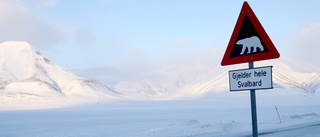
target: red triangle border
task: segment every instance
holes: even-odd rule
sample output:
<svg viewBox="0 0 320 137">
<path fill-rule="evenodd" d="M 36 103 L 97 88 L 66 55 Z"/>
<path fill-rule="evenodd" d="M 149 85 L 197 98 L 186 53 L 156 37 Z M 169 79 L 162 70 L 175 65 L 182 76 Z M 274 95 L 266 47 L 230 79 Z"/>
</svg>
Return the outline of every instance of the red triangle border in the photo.
<svg viewBox="0 0 320 137">
<path fill-rule="evenodd" d="M 222 66 L 237 64 L 251 62 L 264 60 L 278 58 L 281 56 L 273 44 L 271 40 L 259 21 L 258 19 L 249 5 L 246 1 L 245 1 L 240 12 L 240 14 L 237 21 L 233 32 L 228 45 L 226 51 L 222 60 L 221 63 Z M 253 25 L 260 37 L 260 40 L 264 42 L 265 46 L 267 47 L 269 51 L 261 53 L 255 54 L 246 55 L 237 57 L 230 57 L 230 55 L 236 42 L 237 36 L 239 35 L 240 29 L 243 23 L 245 16 L 247 16 Z"/>
</svg>

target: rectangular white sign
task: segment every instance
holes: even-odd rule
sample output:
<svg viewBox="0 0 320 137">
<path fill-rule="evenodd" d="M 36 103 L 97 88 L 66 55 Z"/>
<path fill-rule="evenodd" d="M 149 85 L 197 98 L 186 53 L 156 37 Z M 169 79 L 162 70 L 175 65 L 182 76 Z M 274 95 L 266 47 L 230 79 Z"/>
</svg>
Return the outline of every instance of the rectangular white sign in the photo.
<svg viewBox="0 0 320 137">
<path fill-rule="evenodd" d="M 272 66 L 268 66 L 266 67 L 262 67 L 250 69 L 234 70 L 229 71 L 229 81 L 230 91 L 250 90 L 253 89 L 269 89 L 273 88 L 272 77 Z"/>
</svg>

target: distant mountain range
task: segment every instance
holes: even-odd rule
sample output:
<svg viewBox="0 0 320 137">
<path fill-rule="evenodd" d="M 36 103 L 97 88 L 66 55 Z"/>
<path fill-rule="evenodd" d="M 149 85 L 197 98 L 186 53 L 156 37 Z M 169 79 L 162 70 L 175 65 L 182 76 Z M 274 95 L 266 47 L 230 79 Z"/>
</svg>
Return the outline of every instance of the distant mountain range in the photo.
<svg viewBox="0 0 320 137">
<path fill-rule="evenodd" d="M 127 81 L 122 81 L 109 87 L 95 80 L 82 77 L 67 69 L 55 64 L 48 58 L 43 56 L 32 48 L 27 42 L 5 42 L 0 44 L 0 103 L 5 104 L 18 101 L 23 102 L 37 100 L 44 100 L 65 99 L 69 100 L 96 99 L 106 101 L 116 99 L 153 100 L 180 99 L 193 98 L 200 97 L 209 92 L 228 92 L 229 88 L 228 71 L 231 70 L 248 68 L 247 64 L 233 65 L 223 67 L 219 65 L 211 68 L 203 66 L 188 66 L 180 65 L 162 68 L 147 73 L 138 79 Z M 313 94 L 320 91 L 320 68 L 312 66 L 296 60 L 285 58 L 258 62 L 255 63 L 255 67 L 268 66 L 273 66 L 273 81 L 275 89 L 297 89 L 306 94 Z"/>
<path fill-rule="evenodd" d="M 73 99 L 100 98 L 104 98 L 105 100 L 117 98 L 120 94 L 114 91 L 97 81 L 79 76 L 71 71 L 55 64 L 48 58 L 43 56 L 32 48 L 27 42 L 5 42 L 0 45 L 0 102 L 4 102 L 10 100 L 14 102 L 14 100 L 22 102 L 36 100 L 63 98 Z"/>
<path fill-rule="evenodd" d="M 121 93 L 135 95 L 130 97 L 154 99 L 172 99 L 195 98 L 200 97 L 209 92 L 229 92 L 229 86 L 228 71 L 231 70 L 244 69 L 248 68 L 248 64 L 244 63 L 244 64 L 225 66 L 218 65 L 215 67 L 210 68 L 197 66 L 174 66 L 153 71 L 146 75 L 144 79 L 129 81 L 122 81 L 114 86 L 115 90 Z M 255 62 L 255 67 L 269 66 L 273 66 L 273 83 L 274 89 L 285 91 L 288 91 L 294 88 L 294 91 L 301 92 L 310 95 L 320 91 L 320 68 L 294 59 L 284 58 Z"/>
</svg>

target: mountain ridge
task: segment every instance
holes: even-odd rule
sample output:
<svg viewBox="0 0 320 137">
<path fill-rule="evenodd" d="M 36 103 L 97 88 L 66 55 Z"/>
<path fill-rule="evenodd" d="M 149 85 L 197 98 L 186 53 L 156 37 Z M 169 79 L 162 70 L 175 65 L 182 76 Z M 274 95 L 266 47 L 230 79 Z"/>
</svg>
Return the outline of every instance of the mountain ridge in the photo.
<svg viewBox="0 0 320 137">
<path fill-rule="evenodd" d="M 5 42 L 0 44 L 0 93 L 1 101 L 4 102 L 6 98 L 18 97 L 22 100 L 40 100 L 44 98 L 48 98 L 52 99 L 57 98 L 84 100 L 88 100 L 98 98 L 105 100 L 108 100 L 118 98 L 119 94 L 108 87 L 97 81 L 82 77 L 67 69 L 55 64 L 48 58 L 41 55 L 40 52 L 34 50 L 31 45 L 25 42 Z"/>
<path fill-rule="evenodd" d="M 87 101 L 96 102 L 102 102 L 119 99 L 134 100 L 166 100 L 189 99 L 199 98 L 209 93 L 229 93 L 228 71 L 232 70 L 249 68 L 246 63 L 241 64 L 226 66 L 217 65 L 214 67 L 203 65 L 189 65 L 177 64 L 156 69 L 139 75 L 139 77 L 129 80 L 124 80 L 111 86 L 107 86 L 96 80 L 85 78 L 65 68 L 55 64 L 48 58 L 43 56 L 37 51 L 32 48 L 32 46 L 25 42 L 5 42 L 0 44 L 0 104 L 10 105 L 15 104 L 19 105 L 34 101 L 45 102 L 49 100 L 54 102 L 61 101 L 59 105 L 63 105 L 67 102 L 71 103 Z M 308 95 L 317 94 L 320 90 L 320 69 L 310 64 L 288 58 L 283 58 L 256 62 L 254 67 L 273 66 L 273 76 L 274 90 L 282 92 L 289 91 L 292 89 L 296 92 L 302 93 Z"/>
<path fill-rule="evenodd" d="M 202 96 L 210 92 L 214 92 L 218 93 L 225 92 L 229 92 L 229 86 L 228 71 L 232 70 L 243 69 L 247 69 L 248 65 L 245 63 L 236 65 L 224 66 L 218 65 L 204 71 L 199 71 L 190 78 L 185 78 L 184 75 L 188 75 L 188 73 L 175 74 L 175 77 L 171 77 L 171 84 L 180 81 L 184 81 L 184 83 L 172 88 L 168 88 L 167 83 L 150 79 L 145 84 L 143 80 L 127 81 L 123 81 L 114 87 L 114 88 L 120 92 L 130 92 L 125 90 L 129 88 L 132 93 L 139 91 L 139 96 L 135 98 L 143 98 L 143 93 L 140 91 L 145 91 L 147 96 L 151 94 L 156 98 L 151 98 L 156 100 L 163 99 L 174 99 L 193 98 L 197 98 Z M 283 57 L 279 59 L 267 60 L 263 61 L 255 62 L 255 67 L 273 66 L 273 81 L 275 90 L 285 90 L 293 88 L 299 89 L 299 92 L 303 92 L 307 94 L 313 94 L 320 91 L 320 69 L 309 64 L 293 59 Z M 167 89 L 161 92 L 152 89 Z M 182 69 L 180 66 L 176 68 Z M 190 67 L 189 65 L 184 67 Z M 137 88 L 136 85 L 140 85 Z"/>
</svg>

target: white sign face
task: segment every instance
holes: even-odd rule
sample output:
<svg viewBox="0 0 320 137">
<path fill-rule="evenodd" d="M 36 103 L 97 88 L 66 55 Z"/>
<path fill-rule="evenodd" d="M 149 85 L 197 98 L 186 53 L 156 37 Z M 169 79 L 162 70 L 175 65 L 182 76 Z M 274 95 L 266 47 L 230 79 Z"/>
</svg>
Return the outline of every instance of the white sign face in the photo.
<svg viewBox="0 0 320 137">
<path fill-rule="evenodd" d="M 229 79 L 230 91 L 250 90 L 253 89 L 269 89 L 273 88 L 272 77 L 272 66 L 266 66 L 268 67 L 263 67 L 250 69 L 234 70 L 229 71 Z"/>
</svg>

